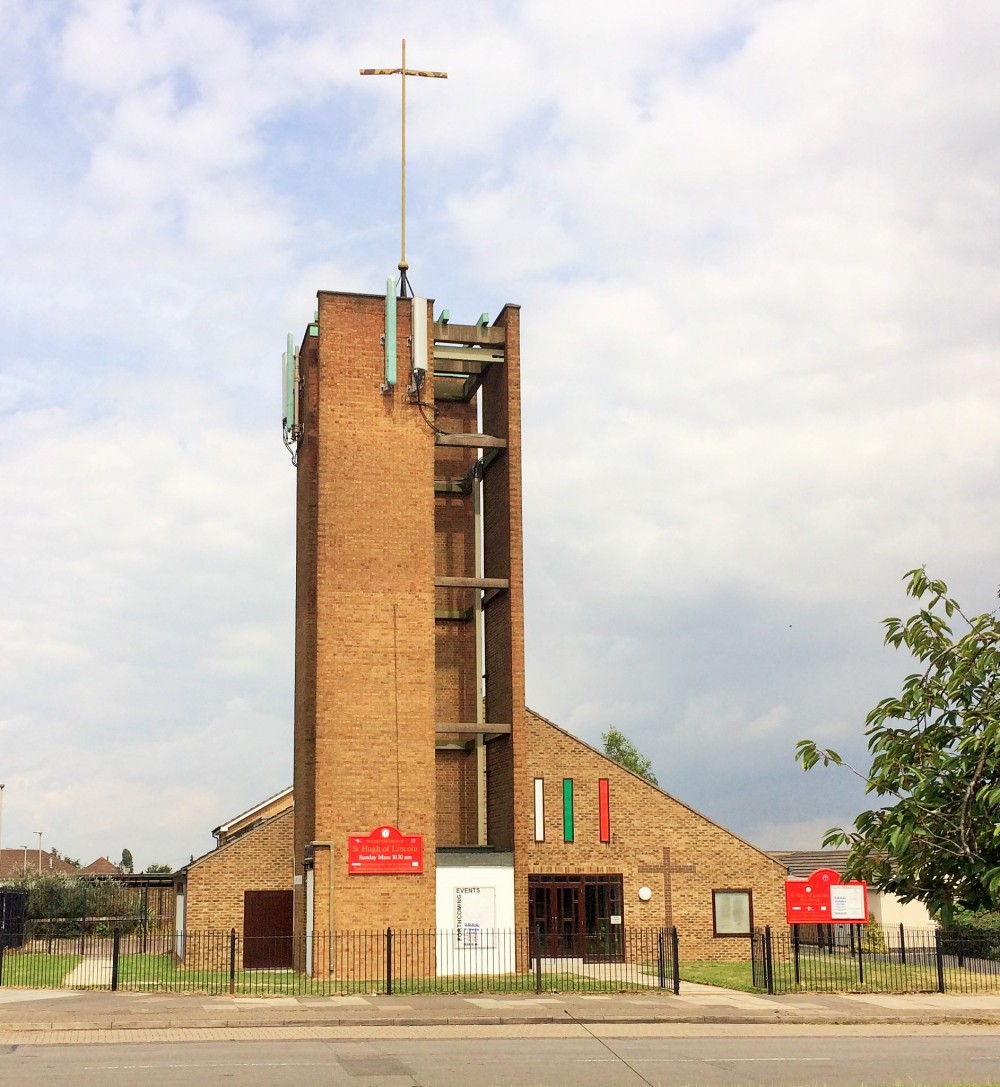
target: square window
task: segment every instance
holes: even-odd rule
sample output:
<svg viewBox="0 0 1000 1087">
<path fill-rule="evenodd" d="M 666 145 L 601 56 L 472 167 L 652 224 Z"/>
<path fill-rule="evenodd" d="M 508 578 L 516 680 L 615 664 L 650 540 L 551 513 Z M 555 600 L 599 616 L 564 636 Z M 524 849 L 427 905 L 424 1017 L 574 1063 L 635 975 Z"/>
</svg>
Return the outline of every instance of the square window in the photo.
<svg viewBox="0 0 1000 1087">
<path fill-rule="evenodd" d="M 715 936 L 751 936 L 753 923 L 752 910 L 752 893 L 750 889 L 713 890 L 713 932 Z"/>
</svg>

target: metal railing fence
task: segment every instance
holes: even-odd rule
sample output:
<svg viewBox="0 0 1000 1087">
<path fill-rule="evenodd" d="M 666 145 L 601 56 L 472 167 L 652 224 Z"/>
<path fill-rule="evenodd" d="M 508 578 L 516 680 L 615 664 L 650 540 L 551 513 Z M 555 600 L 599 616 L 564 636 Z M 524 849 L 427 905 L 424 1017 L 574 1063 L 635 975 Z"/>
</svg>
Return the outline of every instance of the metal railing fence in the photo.
<svg viewBox="0 0 1000 1087">
<path fill-rule="evenodd" d="M 805 943 L 797 927 L 775 932 L 769 926 L 756 931 L 751 938 L 753 986 L 770 994 L 793 992 L 946 992 L 967 993 L 1000 991 L 1000 956 L 995 935 L 950 932 L 940 929 L 915 929 L 874 924 L 834 926 L 823 940 Z"/>
<path fill-rule="evenodd" d="M 650 989 L 680 991 L 677 929 L 621 928 L 611 943 L 581 933 L 566 945 L 580 954 L 552 954 L 553 937 L 539 930 L 381 930 L 334 933 L 320 932 L 305 936 L 244 937 L 235 930 L 174 933 L 113 930 L 111 934 L 92 932 L 60 937 L 58 927 L 34 924 L 20 947 L 0 948 L 0 986 L 52 987 L 181 992 L 306 995 L 483 992 L 597 992 Z"/>
</svg>

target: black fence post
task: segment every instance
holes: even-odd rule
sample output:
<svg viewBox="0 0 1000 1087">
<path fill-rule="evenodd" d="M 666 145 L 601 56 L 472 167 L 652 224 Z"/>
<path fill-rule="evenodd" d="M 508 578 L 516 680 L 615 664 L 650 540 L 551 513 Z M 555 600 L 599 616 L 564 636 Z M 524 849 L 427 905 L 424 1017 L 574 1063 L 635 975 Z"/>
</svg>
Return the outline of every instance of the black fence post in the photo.
<svg viewBox="0 0 1000 1087">
<path fill-rule="evenodd" d="M 393 945 L 392 928 L 387 928 L 385 936 L 386 987 L 386 991 L 387 995 L 392 995 L 393 991 L 393 968 L 392 961 Z"/>
<path fill-rule="evenodd" d="M 658 931 L 657 938 L 657 948 L 658 984 L 661 989 L 666 986 L 665 960 L 664 937 L 664 931 L 662 928 Z"/>
<path fill-rule="evenodd" d="M 542 937 L 541 925 L 537 925 L 535 931 L 535 961 L 536 983 L 536 994 L 542 993 L 542 976 L 541 959 Z"/>
<path fill-rule="evenodd" d="M 860 924 L 857 928 L 857 952 L 858 962 L 859 984 L 864 985 L 863 943 L 863 936 Z"/>
<path fill-rule="evenodd" d="M 943 955 L 942 938 L 940 929 L 934 929 L 935 953 L 938 981 L 938 989 L 939 993 L 945 993 L 945 988 Z"/>
<path fill-rule="evenodd" d="M 229 943 L 229 992 L 232 996 L 235 992 L 236 955 L 237 953 L 237 936 L 235 928 L 231 928 Z"/>
<path fill-rule="evenodd" d="M 773 950 L 771 944 L 771 925 L 764 925 L 764 983 L 767 987 L 767 996 L 774 997 L 774 965 Z"/>
<path fill-rule="evenodd" d="M 0 986 L 2 986 L 3 982 L 4 952 L 5 952 L 6 944 L 4 939 L 0 938 Z"/>
<path fill-rule="evenodd" d="M 798 989 L 801 983 L 800 968 L 800 938 L 799 925 L 791 925 L 792 933 L 792 941 L 793 953 L 795 985 Z"/>
<path fill-rule="evenodd" d="M 680 989 L 679 945 L 679 941 L 677 928 L 675 926 L 671 928 L 671 944 L 673 975 L 673 989 L 674 995 L 679 995 Z"/>
<path fill-rule="evenodd" d="M 906 963 L 905 929 L 902 921 L 899 925 L 899 951 L 900 963 L 905 966 Z"/>
<path fill-rule="evenodd" d="M 120 941 L 120 930 L 117 926 L 113 931 L 112 952 L 111 991 L 117 991 L 118 987 L 119 979 Z"/>
</svg>

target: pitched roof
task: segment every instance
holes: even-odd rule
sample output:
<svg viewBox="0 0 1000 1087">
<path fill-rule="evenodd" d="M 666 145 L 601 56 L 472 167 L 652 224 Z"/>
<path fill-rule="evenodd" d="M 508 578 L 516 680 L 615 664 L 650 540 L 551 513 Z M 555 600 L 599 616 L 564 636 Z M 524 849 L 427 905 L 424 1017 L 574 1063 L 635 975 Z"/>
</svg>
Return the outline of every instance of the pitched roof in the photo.
<svg viewBox="0 0 1000 1087">
<path fill-rule="evenodd" d="M 831 869 L 843 876 L 850 850 L 835 850 L 825 849 L 809 851 L 769 851 L 770 856 L 788 868 L 790 876 L 797 878 L 807 878 L 816 871 L 823 868 Z"/>
<path fill-rule="evenodd" d="M 258 822 L 263 818 L 268 818 L 279 811 L 269 812 L 266 816 L 262 815 L 272 806 L 284 810 L 293 804 L 293 787 L 289 786 L 214 828 L 212 832 L 215 837 L 234 837 L 237 830 L 243 829 L 243 825 L 255 824 L 255 818 Z"/>
<path fill-rule="evenodd" d="M 526 716 L 542 725 L 550 727 L 578 745 L 585 748 L 617 770 L 630 775 L 649 789 L 665 796 L 695 816 L 716 827 L 764 857 L 779 862 L 776 854 L 767 852 L 733 832 L 716 821 L 675 796 L 659 785 L 655 785 L 633 771 L 617 762 L 606 754 L 530 708 L 526 706 Z"/>
<path fill-rule="evenodd" d="M 190 861 L 168 877 L 173 881 L 180 877 L 186 878 L 187 873 L 194 867 L 209 859 L 216 858 L 220 854 L 238 844 L 245 836 L 258 831 L 280 819 L 291 816 L 293 804 L 282 807 L 272 815 L 266 817 L 252 823 L 238 834 L 224 841 L 220 844 Z M 291 787 L 283 792 L 291 793 Z"/>
<path fill-rule="evenodd" d="M 69 864 L 60 857 L 44 850 L 39 854 L 38 848 L 22 847 L 0 849 L 0 879 L 17 879 L 26 873 L 39 872 L 39 855 L 42 873 L 59 873 L 76 876 L 80 870 Z"/>
<path fill-rule="evenodd" d="M 79 870 L 79 875 L 113 876 L 117 877 L 123 874 L 121 868 L 105 857 L 98 857 L 97 859 Z"/>
</svg>

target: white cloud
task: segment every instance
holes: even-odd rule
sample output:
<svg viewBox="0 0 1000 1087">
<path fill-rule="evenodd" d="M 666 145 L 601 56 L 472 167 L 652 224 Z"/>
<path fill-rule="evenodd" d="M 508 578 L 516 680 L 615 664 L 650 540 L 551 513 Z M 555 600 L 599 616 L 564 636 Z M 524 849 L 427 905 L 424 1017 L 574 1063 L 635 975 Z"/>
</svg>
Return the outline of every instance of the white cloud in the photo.
<svg viewBox="0 0 1000 1087">
<path fill-rule="evenodd" d="M 16 3 L 0 7 L 7 150 L 0 152 L 0 218 L 8 250 L 0 280 L 0 467 L 3 719 L 0 728 L 8 843 L 38 827 L 73 856 L 134 850 L 137 859 L 180 861 L 206 847 L 209 828 L 290 780 L 293 471 L 280 444 L 276 370 L 286 330 L 303 330 L 319 289 L 378 290 L 398 258 L 398 79 L 362 80 L 358 67 L 395 64 L 403 34 L 411 64 L 449 71 L 447 83 L 410 82 L 410 262 L 421 288 L 460 319 L 514 300 L 522 309 L 529 702 L 593 743 L 613 723 L 649 754 L 666 788 L 765 847 L 815 846 L 826 825 L 849 821 L 864 797 L 848 782 L 795 769 L 794 740 L 809 735 L 863 757 L 863 714 L 905 673 L 906 660 L 880 650 L 879 618 L 906 608 L 898 576 L 925 560 L 976 610 L 990 606 L 996 581 L 997 356 L 997 12 L 993 5 L 723 0 L 686 5 L 548 3 L 282 4 L 102 0 L 57 10 Z"/>
</svg>

